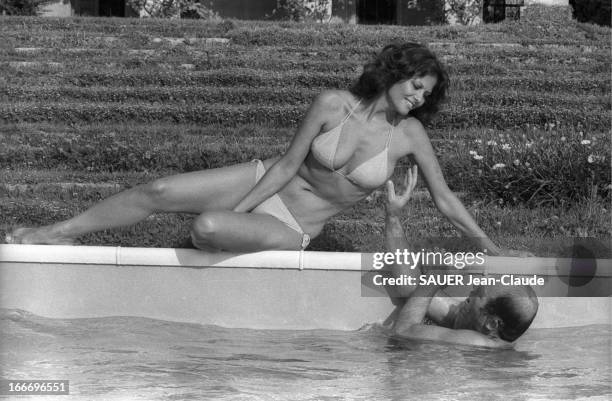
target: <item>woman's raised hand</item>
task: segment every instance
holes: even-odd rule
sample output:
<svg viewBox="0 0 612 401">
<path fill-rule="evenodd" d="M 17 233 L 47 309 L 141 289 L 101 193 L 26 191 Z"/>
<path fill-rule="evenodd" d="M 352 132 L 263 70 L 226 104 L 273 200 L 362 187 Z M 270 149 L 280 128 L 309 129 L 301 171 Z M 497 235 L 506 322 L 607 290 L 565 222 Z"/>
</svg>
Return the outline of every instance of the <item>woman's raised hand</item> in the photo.
<svg viewBox="0 0 612 401">
<path fill-rule="evenodd" d="M 404 206 L 406 205 L 410 198 L 413 190 L 416 186 L 418 174 L 418 169 L 417 165 L 413 165 L 405 175 L 403 185 L 405 189 L 402 193 L 396 193 L 394 183 L 389 179 L 386 184 L 387 194 L 387 201 L 386 206 L 388 214 L 399 214 Z"/>
</svg>

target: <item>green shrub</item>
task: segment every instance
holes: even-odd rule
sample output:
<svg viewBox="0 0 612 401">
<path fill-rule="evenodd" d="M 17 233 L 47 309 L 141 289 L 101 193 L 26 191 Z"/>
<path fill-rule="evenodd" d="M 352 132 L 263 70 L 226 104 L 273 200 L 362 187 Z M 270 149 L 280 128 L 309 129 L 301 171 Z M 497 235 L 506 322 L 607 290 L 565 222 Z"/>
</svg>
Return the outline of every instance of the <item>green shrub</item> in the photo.
<svg viewBox="0 0 612 401">
<path fill-rule="evenodd" d="M 278 7 L 274 9 L 269 18 L 289 21 L 306 22 L 304 21 L 324 22 L 331 16 L 328 12 L 332 0 L 317 0 L 306 2 L 303 0 L 280 0 L 278 3 Z"/>
<path fill-rule="evenodd" d="M 555 28 L 562 28 L 566 26 L 574 27 L 576 22 L 572 20 L 572 11 L 570 7 L 564 6 L 551 6 L 540 4 L 530 4 L 525 7 L 521 17 L 521 21 L 533 26 L 538 25 L 547 27 L 551 30 Z"/>
<path fill-rule="evenodd" d="M 598 24 L 600 25 L 611 26 L 612 12 L 611 13 L 612 5 L 611 0 L 570 0 L 569 2 L 573 10 L 573 16 L 580 22 L 586 22 Z"/>
<path fill-rule="evenodd" d="M 471 25 L 480 22 L 480 17 L 483 6 L 483 0 L 446 0 L 447 15 L 447 19 L 463 25 Z"/>
<path fill-rule="evenodd" d="M 522 133 L 514 131 L 505 132 L 483 131 L 482 138 L 455 144 L 456 154 L 453 158 L 450 148 L 442 160 L 446 171 L 463 171 L 460 175 L 455 177 L 460 186 L 456 189 L 467 190 L 470 196 L 491 201 L 497 201 L 502 204 L 525 204 L 532 207 L 546 205 L 560 205 L 574 203 L 596 194 L 609 199 L 612 180 L 610 173 L 610 145 L 607 133 L 586 133 L 572 129 L 556 131 L 555 124 L 547 124 L 548 132 L 530 130 Z"/>
<path fill-rule="evenodd" d="M 206 5 L 203 1 L 195 0 L 127 0 L 127 5 L 145 16 L 155 18 L 174 18 L 176 17 L 192 19 L 204 19 L 209 20 L 220 19 L 219 15 L 212 9 L 210 3 Z"/>
<path fill-rule="evenodd" d="M 0 15 L 19 16 L 34 16 L 40 14 L 41 8 L 47 4 L 51 3 L 55 0 L 0 0 Z"/>
</svg>

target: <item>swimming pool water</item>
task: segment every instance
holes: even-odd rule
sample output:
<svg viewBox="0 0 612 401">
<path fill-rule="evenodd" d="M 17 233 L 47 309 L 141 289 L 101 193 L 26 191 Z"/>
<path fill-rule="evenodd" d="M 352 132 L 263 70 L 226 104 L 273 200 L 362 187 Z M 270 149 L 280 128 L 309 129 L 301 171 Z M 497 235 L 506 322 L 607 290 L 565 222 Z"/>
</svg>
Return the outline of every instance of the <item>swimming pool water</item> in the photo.
<svg viewBox="0 0 612 401">
<path fill-rule="evenodd" d="M 233 329 L 129 317 L 63 320 L 42 318 L 20 310 L 0 310 L 0 353 L 3 379 L 65 379 L 70 381 L 70 396 L 22 397 L 18 399 L 49 400 L 342 400 L 558 400 L 573 399 L 612 400 L 612 330 L 610 325 L 600 325 L 555 329 L 532 329 L 519 340 L 514 350 L 490 350 L 432 343 L 393 340 L 381 326 L 372 326 L 353 332 L 320 330 L 310 331 L 284 331 Z"/>
</svg>

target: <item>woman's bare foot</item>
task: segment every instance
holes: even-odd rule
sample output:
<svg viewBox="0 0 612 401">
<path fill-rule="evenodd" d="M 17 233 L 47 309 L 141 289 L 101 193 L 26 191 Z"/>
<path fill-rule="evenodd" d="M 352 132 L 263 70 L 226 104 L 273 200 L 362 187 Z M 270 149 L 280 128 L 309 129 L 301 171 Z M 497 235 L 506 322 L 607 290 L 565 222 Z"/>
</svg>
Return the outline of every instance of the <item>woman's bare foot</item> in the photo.
<svg viewBox="0 0 612 401">
<path fill-rule="evenodd" d="M 67 245 L 72 245 L 76 242 L 74 239 L 61 237 L 54 235 L 46 227 L 34 228 L 29 228 L 23 227 L 15 229 L 12 233 L 5 235 L 5 242 L 9 244 L 44 244 Z"/>
</svg>

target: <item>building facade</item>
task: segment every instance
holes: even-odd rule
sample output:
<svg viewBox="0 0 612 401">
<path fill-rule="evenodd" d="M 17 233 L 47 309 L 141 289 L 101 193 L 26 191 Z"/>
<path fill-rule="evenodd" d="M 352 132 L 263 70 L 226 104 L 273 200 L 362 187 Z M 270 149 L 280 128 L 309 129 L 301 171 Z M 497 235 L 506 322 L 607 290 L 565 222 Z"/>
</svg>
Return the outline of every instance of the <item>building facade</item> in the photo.
<svg viewBox="0 0 612 401">
<path fill-rule="evenodd" d="M 449 19 L 452 24 L 453 19 L 447 17 L 448 9 L 446 0 L 330 0 L 328 13 L 330 20 L 341 20 L 348 23 L 372 24 L 425 25 L 441 23 Z M 83 16 L 136 17 L 140 14 L 128 6 L 125 0 L 60 0 L 45 7 L 41 15 L 54 17 Z M 259 20 L 268 18 L 278 6 L 279 0 L 208 0 L 214 10 L 223 18 L 231 18 L 249 20 Z M 496 22 L 509 18 L 516 18 L 520 6 L 536 3 L 551 5 L 569 6 L 568 0 L 483 0 L 483 5 L 481 19 L 487 22 Z"/>
</svg>

